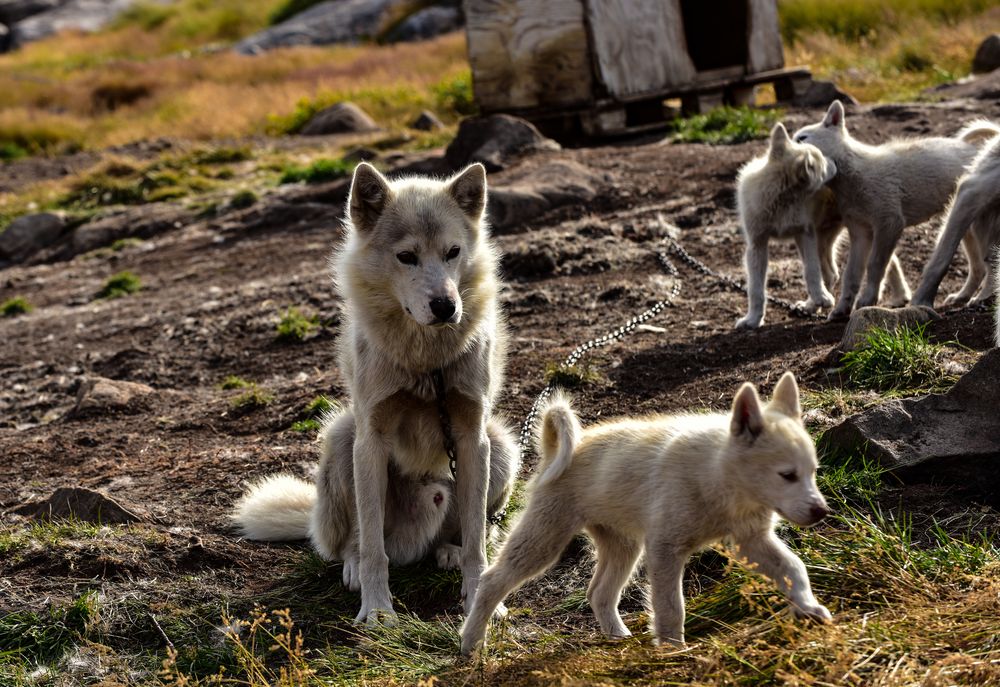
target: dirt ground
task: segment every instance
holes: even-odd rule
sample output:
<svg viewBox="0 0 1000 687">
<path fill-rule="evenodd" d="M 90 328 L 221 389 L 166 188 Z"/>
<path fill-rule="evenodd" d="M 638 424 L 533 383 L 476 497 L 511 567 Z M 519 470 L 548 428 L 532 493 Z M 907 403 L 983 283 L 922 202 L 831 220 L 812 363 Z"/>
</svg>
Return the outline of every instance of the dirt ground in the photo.
<svg viewBox="0 0 1000 687">
<path fill-rule="evenodd" d="M 71 260 L 0 270 L 0 300 L 24 295 L 37 309 L 21 317 L 0 319 L 0 523 L 18 523 L 11 509 L 69 485 L 101 489 L 147 513 L 148 524 L 106 548 L 93 541 L 0 560 L 0 611 L 37 609 L 94 587 L 108 599 L 143 594 L 152 602 L 183 598 L 240 609 L 308 577 L 307 589 L 339 584 L 339 566 L 303 574 L 304 547 L 263 545 L 239 540 L 228 527 L 227 512 L 246 480 L 282 469 L 305 474 L 318 455 L 312 434 L 289 430 L 309 401 L 320 393 L 342 400 L 345 391 L 334 359 L 339 310 L 326 262 L 339 237 L 340 203 L 331 202 L 285 220 L 277 215 L 244 226 L 238 217 L 198 220 L 109 256 L 78 256 Z M 740 277 L 743 245 L 733 204 L 738 166 L 765 148 L 765 140 L 731 146 L 673 145 L 653 137 L 535 155 L 520 162 L 520 167 L 565 158 L 606 174 L 607 184 L 596 202 L 569 204 L 497 239 L 509 271 L 503 302 L 513 337 L 501 409 L 518 426 L 544 382 L 545 365 L 560 361 L 578 344 L 617 326 L 665 295 L 671 282 L 656 260 L 662 229 L 654 220 L 657 213 L 682 229 L 678 240 L 695 256 L 721 272 Z M 750 379 L 767 391 L 786 368 L 796 372 L 808 392 L 829 385 L 821 359 L 840 338 L 843 324 L 800 320 L 770 306 L 764 328 L 738 333 L 732 326 L 745 310 L 745 298 L 679 265 L 682 282 L 677 302 L 643 329 L 587 358 L 591 379 L 575 392 L 584 420 L 626 413 L 726 407 L 739 382 Z M 909 134 L 950 134 L 975 115 L 1000 120 L 1000 101 L 963 100 L 944 103 L 863 108 L 848 118 L 854 135 L 869 142 Z M 71 413 L 82 377 L 93 375 L 148 384 L 157 392 L 135 412 L 76 416 Z M 932 328 L 937 338 L 958 340 L 974 352 L 990 347 L 991 314 L 981 311 L 950 312 Z M 802 299 L 805 289 L 793 245 L 772 245 L 769 291 L 788 300 Z M 913 287 L 932 247 L 936 228 L 930 224 L 907 230 L 898 251 Z M 318 316 L 323 324 L 301 344 L 276 341 L 274 324 L 289 305 Z M 228 374 L 255 381 L 275 396 L 271 404 L 240 413 L 230 405 L 237 392 L 218 388 Z M 141 276 L 144 288 L 136 295 L 107 301 L 93 297 L 108 276 L 126 268 Z M 458 612 L 457 582 L 444 594 L 403 599 L 420 616 Z M 937 491 L 920 485 L 895 495 L 917 510 L 938 511 L 950 502 Z M 523 593 L 519 603 L 565 585 L 566 576 L 579 573 L 562 567 Z M 2 165 L 0 187 L 23 184 L 24 166 Z M 785 120 L 789 130 L 820 117 L 821 111 L 790 111 Z M 956 291 L 965 275 L 963 266 L 947 276 L 940 293 Z M 308 618 L 317 613 L 305 591 L 293 603 Z M 556 258 L 552 267 L 524 259 L 545 251 Z M 567 613 L 589 630 L 597 629 L 590 616 Z M 490 176 L 499 188 L 517 166 Z M 140 641 L 153 647 L 159 640 L 152 629 Z M 57 173 L 37 162 L 39 178 Z M 344 614 L 358 601 L 348 594 Z"/>
</svg>

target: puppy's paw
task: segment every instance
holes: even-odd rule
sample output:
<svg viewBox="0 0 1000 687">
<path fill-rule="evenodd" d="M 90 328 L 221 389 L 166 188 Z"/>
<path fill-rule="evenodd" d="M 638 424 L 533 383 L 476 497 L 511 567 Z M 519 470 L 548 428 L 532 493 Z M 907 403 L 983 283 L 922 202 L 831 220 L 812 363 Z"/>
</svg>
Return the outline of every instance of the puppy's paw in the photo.
<svg viewBox="0 0 1000 687">
<path fill-rule="evenodd" d="M 968 300 L 964 295 L 959 292 L 947 296 L 944 301 L 944 307 L 955 307 L 965 305 Z"/>
<path fill-rule="evenodd" d="M 823 606 L 817 602 L 812 603 L 792 606 L 793 613 L 796 618 L 812 620 L 822 623 L 827 624 L 832 622 L 832 614 Z"/>
<path fill-rule="evenodd" d="M 669 649 L 680 650 L 685 648 L 686 644 L 681 636 L 681 639 L 654 637 L 653 642 L 654 646 L 665 649 Z"/>
<path fill-rule="evenodd" d="M 492 616 L 495 621 L 499 621 L 504 619 L 508 614 L 508 610 L 504 603 L 500 602 L 494 611 Z"/>
<path fill-rule="evenodd" d="M 739 330 L 751 330 L 759 328 L 763 320 L 763 316 L 754 316 L 749 314 L 736 321 L 735 328 Z"/>
<path fill-rule="evenodd" d="M 440 545 L 435 552 L 438 567 L 443 570 L 456 569 L 460 567 L 461 557 L 461 547 L 453 544 L 446 543 Z"/>
<path fill-rule="evenodd" d="M 371 628 L 380 625 L 388 627 L 395 627 L 398 622 L 397 614 L 392 608 L 391 602 L 381 603 L 376 602 L 368 604 L 363 602 L 360 611 L 353 621 L 357 625 L 364 624 Z"/>
<path fill-rule="evenodd" d="M 846 320 L 850 317 L 851 311 L 850 306 L 838 306 L 830 312 L 826 320 L 833 322 Z"/>
<path fill-rule="evenodd" d="M 343 583 L 346 588 L 353 592 L 357 592 L 361 590 L 360 569 L 360 563 L 357 557 L 349 557 L 343 561 L 342 578 Z"/>
</svg>

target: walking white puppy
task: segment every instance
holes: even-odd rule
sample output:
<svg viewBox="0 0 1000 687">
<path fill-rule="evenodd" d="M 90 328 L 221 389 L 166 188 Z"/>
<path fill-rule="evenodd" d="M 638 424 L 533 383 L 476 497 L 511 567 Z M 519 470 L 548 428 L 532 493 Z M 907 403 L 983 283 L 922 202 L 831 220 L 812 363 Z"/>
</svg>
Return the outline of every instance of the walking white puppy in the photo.
<svg viewBox="0 0 1000 687">
<path fill-rule="evenodd" d="M 738 329 L 754 329 L 762 324 L 766 308 L 766 277 L 768 262 L 768 244 L 770 239 L 794 239 L 802 260 L 808 298 L 795 304 L 798 308 L 810 312 L 834 306 L 834 298 L 830 291 L 838 278 L 835 246 L 843 228 L 834 193 L 825 185 L 836 176 L 836 166 L 813 145 L 792 142 L 783 124 L 779 123 L 772 130 L 767 153 L 748 162 L 740 170 L 737 182 L 737 199 L 741 227 L 746 241 L 745 266 L 747 275 L 748 313 L 735 324 Z M 897 258 L 893 254 L 888 275 L 891 290 L 899 298 L 906 298 L 909 290 Z"/>
<path fill-rule="evenodd" d="M 1000 244 L 1000 127 L 985 120 L 968 125 L 961 135 L 968 131 L 993 133 L 970 165 L 967 174 L 959 181 L 957 190 L 943 222 L 936 247 L 924 270 L 920 284 L 913 298 L 914 304 L 932 307 L 937 290 L 961 241 L 969 263 L 967 278 L 962 290 L 945 298 L 944 305 L 963 305 L 973 299 L 975 305 L 992 297 L 994 264 L 994 252 Z"/>
<path fill-rule="evenodd" d="M 411 561 L 436 545 L 439 565 L 461 567 L 466 608 L 473 601 L 486 560 L 486 519 L 505 506 L 520 459 L 509 430 L 492 414 L 506 362 L 506 328 L 498 306 L 498 255 L 485 226 L 486 182 L 484 166 L 475 164 L 445 181 L 416 177 L 388 181 L 373 166 L 362 163 L 355 170 L 347 205 L 346 240 L 331 262 L 344 305 L 338 359 L 352 405 L 327 421 L 323 431 L 323 453 L 314 485 L 284 475 L 255 485 L 238 504 L 233 518 L 247 535 L 268 539 L 308 536 L 323 558 L 343 561 L 344 584 L 362 594 L 357 621 L 371 623 L 394 617 L 388 582 L 388 564 Z M 455 455 L 457 472 L 452 500 L 448 453 Z M 452 518 L 446 517 L 450 502 L 454 502 Z M 453 543 L 460 529 L 461 549 Z"/>
<path fill-rule="evenodd" d="M 875 305 L 879 300 L 881 285 L 898 240 L 906 227 L 926 221 L 944 210 L 960 176 L 976 154 L 976 145 L 960 138 L 935 137 L 893 141 L 875 147 L 854 139 L 847 131 L 843 104 L 834 100 L 822 122 L 801 128 L 794 136 L 795 142 L 812 144 L 837 166 L 837 174 L 830 183 L 850 237 L 850 249 L 837 303 L 830 315 L 831 319 L 847 317 L 853 308 Z"/>
<path fill-rule="evenodd" d="M 462 653 L 469 654 L 484 640 L 488 618 L 509 592 L 553 565 L 573 535 L 585 529 L 596 545 L 597 565 L 586 595 L 603 632 L 611 638 L 630 635 L 618 612 L 620 595 L 644 549 L 651 585 L 652 629 L 658 642 L 684 643 L 682 579 L 685 563 L 694 551 L 723 538 L 731 540 L 736 556 L 776 582 L 797 615 L 829 622 L 831 615 L 814 597 L 804 565 L 773 532 L 777 514 L 805 527 L 819 521 L 830 512 L 814 481 L 817 463 L 813 442 L 802 424 L 798 388 L 792 373 L 786 373 L 777 384 L 771 402 L 763 406 L 752 384 L 744 384 L 736 394 L 730 414 L 679 415 L 610 421 L 583 430 L 564 397 L 556 397 L 544 412 L 539 444 L 542 461 L 526 508 L 504 544 L 495 564 L 483 575 L 479 592 L 462 630 Z"/>
</svg>

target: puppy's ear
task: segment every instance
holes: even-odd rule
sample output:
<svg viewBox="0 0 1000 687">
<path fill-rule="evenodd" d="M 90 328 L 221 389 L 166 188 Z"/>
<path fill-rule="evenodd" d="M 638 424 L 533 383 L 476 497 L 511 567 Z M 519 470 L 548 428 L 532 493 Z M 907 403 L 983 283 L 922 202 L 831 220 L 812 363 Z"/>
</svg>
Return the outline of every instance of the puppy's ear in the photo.
<svg viewBox="0 0 1000 687">
<path fill-rule="evenodd" d="M 357 231 L 364 232 L 370 231 L 376 224 L 392 194 L 387 180 L 371 165 L 365 162 L 360 162 L 355 169 L 349 194 L 348 203 L 351 221 Z"/>
<path fill-rule="evenodd" d="M 799 389 L 794 375 L 790 372 L 785 372 L 775 387 L 769 406 L 772 409 L 794 419 L 801 419 L 801 410 Z"/>
<path fill-rule="evenodd" d="M 781 157 L 785 152 L 789 143 L 791 142 L 786 129 L 783 124 L 779 122 L 773 128 L 770 136 L 769 151 L 769 157 L 774 158 Z"/>
<path fill-rule="evenodd" d="M 845 128 L 845 111 L 842 102 L 838 100 L 834 100 L 829 107 L 823 122 L 824 127 L 829 128 L 836 127 L 841 128 Z"/>
<path fill-rule="evenodd" d="M 479 222 L 485 209 L 487 188 L 485 167 L 479 163 L 475 163 L 465 168 L 448 182 L 448 191 L 463 212 L 474 222 Z"/>
<path fill-rule="evenodd" d="M 745 437 L 752 442 L 761 432 L 764 426 L 763 409 L 755 387 L 749 383 L 744 383 L 736 394 L 733 404 L 731 420 L 731 434 L 735 437 Z"/>
</svg>

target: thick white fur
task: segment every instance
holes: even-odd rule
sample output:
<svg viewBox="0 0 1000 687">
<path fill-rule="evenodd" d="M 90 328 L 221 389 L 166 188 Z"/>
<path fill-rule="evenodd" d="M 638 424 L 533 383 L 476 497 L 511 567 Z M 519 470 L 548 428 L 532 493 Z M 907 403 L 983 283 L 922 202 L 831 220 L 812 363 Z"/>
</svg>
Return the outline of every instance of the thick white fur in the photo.
<svg viewBox="0 0 1000 687">
<path fill-rule="evenodd" d="M 231 517 L 243 536 L 251 540 L 266 541 L 292 541 L 306 538 L 312 511 L 316 498 L 316 486 L 289 474 L 279 473 L 252 482 L 242 497 L 236 503 Z"/>
<path fill-rule="evenodd" d="M 798 390 L 794 377 L 787 372 L 777 384 L 770 404 L 762 405 L 753 386 L 745 383 L 737 393 L 730 414 L 679 415 L 617 420 L 586 428 L 572 448 L 571 458 L 557 475 L 549 475 L 554 460 L 564 460 L 566 448 L 557 442 L 577 435 L 572 414 L 564 399 L 556 398 L 544 416 L 539 449 L 542 456 L 542 477 L 531 484 L 528 504 L 505 542 L 496 561 L 483 576 L 479 592 L 462 630 L 462 652 L 468 654 L 482 643 L 492 611 L 511 591 L 551 566 L 577 531 L 585 530 L 596 545 L 597 567 L 586 594 L 603 632 L 611 638 L 630 635 L 616 608 L 643 550 L 651 583 L 652 629 L 658 641 L 683 644 L 684 605 L 681 585 L 684 567 L 691 554 L 711 542 L 730 539 L 737 558 L 772 579 L 791 603 L 794 613 L 827 622 L 832 616 L 813 596 L 804 565 L 773 532 L 777 514 L 801 525 L 812 525 L 829 512 L 815 482 L 817 463 L 813 443 L 802 424 Z"/>
<path fill-rule="evenodd" d="M 924 270 L 920 284 L 914 296 L 914 304 L 933 307 L 934 297 L 961 241 L 969 263 L 967 279 L 961 290 L 948 296 L 944 301 L 945 305 L 963 305 L 971 300 L 975 304 L 988 300 L 993 294 L 994 253 L 1000 245 L 1000 127 L 983 120 L 970 125 L 963 130 L 970 139 L 976 137 L 983 138 L 988 131 L 993 133 L 968 167 L 968 171 L 960 180 L 942 224 L 936 247 Z"/>
<path fill-rule="evenodd" d="M 484 217 L 486 201 L 485 169 L 476 163 L 445 181 L 414 177 L 390 181 L 364 162 L 356 168 L 347 205 L 346 239 L 330 262 L 343 303 L 342 329 L 338 341 L 340 366 L 352 404 L 326 423 L 308 534 L 317 551 L 327 559 L 344 561 L 344 584 L 362 592 L 357 622 L 391 621 L 394 616 L 388 584 L 388 563 L 409 560 L 436 546 L 439 565 L 462 567 L 464 601 L 471 605 L 486 561 L 486 516 L 504 507 L 519 465 L 518 450 L 509 430 L 492 413 L 506 357 L 506 327 L 498 307 L 498 254 L 490 240 Z M 451 481 L 432 373 L 441 369 L 457 455 L 457 478 L 451 499 Z M 245 506 L 238 522 L 248 532 L 260 525 L 257 507 Z M 436 497 L 444 486 L 452 507 L 444 514 Z M 257 505 L 273 504 L 281 499 L 258 493 Z M 277 517 L 275 508 L 267 509 L 267 521 Z M 292 508 L 288 516 L 302 522 Z"/>
<path fill-rule="evenodd" d="M 746 242 L 745 263 L 748 292 L 748 313 L 735 324 L 737 328 L 755 329 L 763 323 L 766 307 L 766 277 L 768 261 L 768 244 L 770 239 L 794 239 L 801 255 L 808 298 L 795 305 L 809 312 L 835 305 L 831 291 L 837 278 L 835 245 L 843 227 L 833 192 L 826 186 L 836 175 L 836 166 L 814 146 L 792 141 L 783 125 L 779 122 L 772 130 L 767 153 L 748 162 L 740 170 L 737 181 L 737 200 L 741 226 Z M 893 255 L 888 276 L 892 292 L 903 299 L 909 291 L 897 258 Z"/>
<path fill-rule="evenodd" d="M 832 320 L 849 316 L 853 308 L 873 305 L 878 302 L 883 279 L 899 238 L 906 227 L 926 221 L 944 210 L 961 174 L 976 154 L 977 148 L 973 143 L 958 137 L 937 137 L 894 141 L 874 146 L 857 141 L 848 132 L 842 103 L 834 100 L 822 122 L 799 129 L 794 136 L 795 142 L 809 142 L 837 165 L 837 175 L 830 183 L 850 237 L 850 250 L 837 303 L 830 315 Z M 963 135 L 973 141 L 977 136 L 966 130 Z"/>
</svg>

